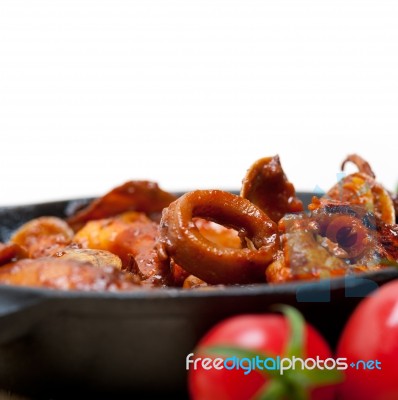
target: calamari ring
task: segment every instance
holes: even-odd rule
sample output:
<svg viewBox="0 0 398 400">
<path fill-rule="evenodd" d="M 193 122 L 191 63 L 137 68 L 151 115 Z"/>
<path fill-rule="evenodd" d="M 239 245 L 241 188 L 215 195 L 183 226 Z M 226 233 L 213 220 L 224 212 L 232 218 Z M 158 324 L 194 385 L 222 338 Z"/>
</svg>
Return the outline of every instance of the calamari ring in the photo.
<svg viewBox="0 0 398 400">
<path fill-rule="evenodd" d="M 231 284 L 257 282 L 264 281 L 265 268 L 272 262 L 278 246 L 277 226 L 266 214 L 248 200 L 233 194 L 218 190 L 197 190 L 184 195 L 164 209 L 160 225 L 160 238 L 159 255 L 164 258 L 170 257 L 190 273 L 208 283 L 215 284 Z M 239 231 L 243 244 L 249 238 L 249 247 L 238 249 L 224 247 L 211 242 L 202 236 L 192 219 L 196 217 L 201 217 Z"/>
<path fill-rule="evenodd" d="M 334 242 L 339 244 L 348 254 L 349 259 L 350 258 L 358 257 L 373 244 L 370 239 L 368 230 L 363 225 L 360 220 L 352 216 L 346 215 L 338 215 L 331 219 L 324 235 Z"/>
</svg>

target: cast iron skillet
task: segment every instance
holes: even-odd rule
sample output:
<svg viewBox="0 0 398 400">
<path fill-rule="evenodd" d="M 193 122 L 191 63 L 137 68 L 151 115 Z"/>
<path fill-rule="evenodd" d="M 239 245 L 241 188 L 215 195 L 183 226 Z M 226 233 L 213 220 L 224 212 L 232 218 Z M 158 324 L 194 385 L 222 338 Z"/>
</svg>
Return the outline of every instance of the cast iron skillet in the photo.
<svg viewBox="0 0 398 400">
<path fill-rule="evenodd" d="M 262 313 L 275 303 L 292 304 L 301 310 L 307 319 L 323 333 L 333 346 L 348 316 L 359 301 L 380 285 L 398 277 L 397 270 L 388 268 L 380 272 L 322 281 L 271 285 L 263 284 L 203 290 L 160 289 L 128 293 L 98 293 L 70 292 L 0 285 L 0 388 L 40 398 L 64 398 L 90 396 L 151 398 L 157 396 L 186 397 L 186 381 L 185 358 L 194 348 L 198 340 L 210 327 L 223 318 L 240 313 Z M 0 208 L 0 241 L 7 240 L 11 232 L 26 221 L 41 215 L 66 216 L 79 204 L 85 203 L 89 200 L 72 200 L 25 206 Z M 303 192 L 300 197 L 308 204 L 311 195 Z"/>
</svg>

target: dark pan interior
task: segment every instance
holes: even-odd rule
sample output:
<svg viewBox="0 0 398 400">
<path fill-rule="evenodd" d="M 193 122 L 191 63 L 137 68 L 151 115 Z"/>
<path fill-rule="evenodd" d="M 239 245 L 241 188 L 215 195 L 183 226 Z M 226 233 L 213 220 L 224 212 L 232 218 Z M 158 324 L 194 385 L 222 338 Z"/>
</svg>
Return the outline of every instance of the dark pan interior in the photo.
<svg viewBox="0 0 398 400">
<path fill-rule="evenodd" d="M 397 270 L 390 268 L 380 272 L 330 280 L 274 285 L 264 284 L 202 290 L 161 289 L 127 293 L 98 293 L 66 292 L 22 287 L 0 286 L 0 388 L 40 398 L 64 398 L 88 396 L 125 398 L 123 397 L 150 398 L 160 396 L 186 397 L 185 357 L 192 351 L 200 337 L 213 325 L 226 317 L 242 313 L 263 313 L 276 303 L 291 304 L 300 309 L 308 320 L 321 331 L 333 347 L 348 316 L 361 299 L 382 284 L 398 277 Z M 81 205 L 87 203 L 88 199 L 82 199 L 0 209 L 0 240 L 7 240 L 11 232 L 28 220 L 43 215 L 65 216 Z M 311 194 L 305 193 L 300 195 L 307 204 Z"/>
</svg>

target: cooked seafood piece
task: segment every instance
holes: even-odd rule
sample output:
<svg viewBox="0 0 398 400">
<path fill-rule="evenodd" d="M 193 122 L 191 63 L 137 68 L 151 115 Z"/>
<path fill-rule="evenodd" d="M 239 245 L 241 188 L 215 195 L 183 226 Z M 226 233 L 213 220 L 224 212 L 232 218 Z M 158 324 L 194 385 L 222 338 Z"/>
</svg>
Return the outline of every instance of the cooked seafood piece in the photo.
<svg viewBox="0 0 398 400">
<path fill-rule="evenodd" d="M 368 211 L 373 212 L 377 218 L 388 224 L 395 224 L 396 219 L 395 210 L 393 199 L 389 192 L 380 184 L 375 179 L 375 175 L 368 162 L 359 156 L 354 154 L 347 157 L 342 166 L 342 170 L 347 162 L 352 162 L 358 167 L 359 172 L 351 174 L 345 177 L 328 191 L 325 197 L 364 207 Z"/>
<path fill-rule="evenodd" d="M 303 205 L 300 199 L 296 198 L 295 190 L 293 184 L 289 182 L 282 168 L 280 161 L 279 156 L 274 156 L 260 159 L 251 166 L 243 180 L 241 192 L 241 196 L 249 200 L 269 216 L 274 222 L 278 222 L 285 214 L 303 211 Z"/>
<path fill-rule="evenodd" d="M 185 194 L 163 211 L 162 219 L 160 225 L 159 252 L 160 258 L 167 261 L 170 257 L 187 271 L 198 278 L 212 284 L 226 284 L 243 283 L 263 281 L 265 269 L 273 260 L 278 247 L 278 238 L 276 224 L 263 212 L 248 200 L 230 193 L 217 190 L 199 190 Z M 240 249 L 225 247 L 210 241 L 203 236 L 193 221 L 194 217 L 201 217 L 233 229 L 239 232 L 242 245 Z"/>
<path fill-rule="evenodd" d="M 113 267 L 94 268 L 91 263 L 86 263 L 73 260 L 65 260 L 49 257 L 38 259 L 26 259 L 2 266 L 0 269 L 0 283 L 5 284 L 23 286 L 43 287 L 55 289 L 66 290 L 99 291 L 125 291 L 136 290 L 140 288 L 139 282 L 136 277 L 129 273 L 120 271 Z"/>
<path fill-rule="evenodd" d="M 31 220 L 20 227 L 12 236 L 10 242 L 18 245 L 26 251 L 29 258 L 36 258 L 49 256 L 62 249 L 71 243 L 74 234 L 73 231 L 65 221 L 59 218 L 50 216 L 48 217 L 41 217 Z"/>
<path fill-rule="evenodd" d="M 160 189 L 157 183 L 148 181 L 129 181 L 115 188 L 100 198 L 93 201 L 88 206 L 71 216 L 67 220 L 68 224 L 76 231 L 82 227 L 88 221 L 112 217 L 119 214 L 129 211 L 143 212 L 149 215 L 156 214 L 160 214 L 164 207 L 167 207 L 170 203 L 176 199 L 176 196 Z"/>
</svg>

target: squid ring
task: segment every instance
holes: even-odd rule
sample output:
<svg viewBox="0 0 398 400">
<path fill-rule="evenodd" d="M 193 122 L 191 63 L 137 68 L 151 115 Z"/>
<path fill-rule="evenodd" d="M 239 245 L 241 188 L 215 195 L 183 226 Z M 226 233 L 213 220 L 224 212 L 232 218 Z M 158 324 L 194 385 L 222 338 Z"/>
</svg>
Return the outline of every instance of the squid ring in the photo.
<svg viewBox="0 0 398 400">
<path fill-rule="evenodd" d="M 277 225 L 262 211 L 248 200 L 233 194 L 218 190 L 197 190 L 184 195 L 164 209 L 160 226 L 159 255 L 164 258 L 172 257 L 176 263 L 180 265 L 191 274 L 211 284 L 237 284 L 264 281 L 264 276 L 267 266 L 272 262 L 278 247 Z M 211 242 L 202 236 L 191 218 L 200 217 L 207 219 L 238 231 L 243 243 L 248 242 L 249 247 L 238 249 L 227 248 Z"/>
<path fill-rule="evenodd" d="M 334 242 L 339 244 L 348 254 L 349 258 L 359 257 L 371 244 L 371 243 L 368 237 L 369 235 L 368 231 L 357 218 L 347 215 L 339 215 L 331 220 L 324 235 Z"/>
</svg>

